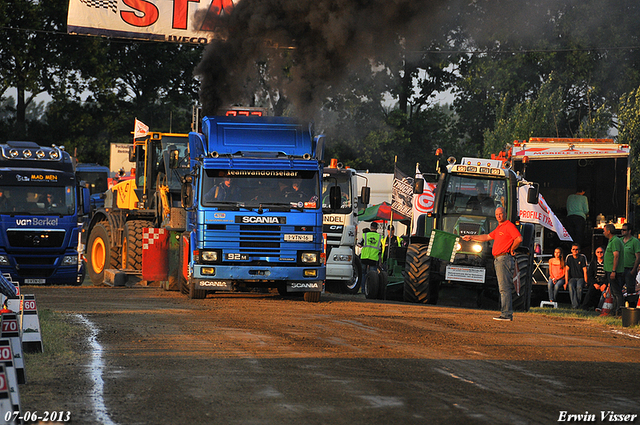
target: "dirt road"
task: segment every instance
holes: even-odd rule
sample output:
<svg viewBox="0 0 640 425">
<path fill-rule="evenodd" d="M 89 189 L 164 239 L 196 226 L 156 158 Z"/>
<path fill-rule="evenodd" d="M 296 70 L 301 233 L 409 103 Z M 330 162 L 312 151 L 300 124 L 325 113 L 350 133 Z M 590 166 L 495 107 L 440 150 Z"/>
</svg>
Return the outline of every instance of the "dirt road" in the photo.
<svg viewBox="0 0 640 425">
<path fill-rule="evenodd" d="M 21 389 L 24 410 L 71 410 L 74 424 L 349 424 L 502 423 L 506 424 L 551 423 L 573 414 L 593 414 L 600 424 L 602 412 L 640 415 L 640 336 L 636 333 L 611 329 L 586 320 L 547 317 L 534 314 L 516 314 L 514 323 L 492 321 L 493 311 L 372 301 L 356 296 L 324 294 L 321 303 L 309 303 L 272 294 L 209 295 L 205 300 L 187 300 L 183 295 L 154 288 L 32 287 L 22 291 L 36 294 L 37 306 L 68 314 L 96 337 L 86 344 L 87 355 L 60 371 L 62 379 L 44 384 L 35 377 Z"/>
</svg>

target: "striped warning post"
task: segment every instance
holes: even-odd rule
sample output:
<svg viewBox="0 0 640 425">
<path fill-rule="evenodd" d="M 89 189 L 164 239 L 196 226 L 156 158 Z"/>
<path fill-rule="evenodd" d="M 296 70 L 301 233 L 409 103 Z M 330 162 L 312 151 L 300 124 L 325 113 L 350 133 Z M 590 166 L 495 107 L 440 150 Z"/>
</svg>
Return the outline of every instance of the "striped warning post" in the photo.
<svg viewBox="0 0 640 425">
<path fill-rule="evenodd" d="M 11 312 L 1 314 L 0 331 L 0 338 L 10 340 L 14 359 L 14 364 L 16 371 L 19 385 L 26 383 L 26 379 L 24 359 L 22 351 L 22 345 L 19 325 L 17 315 Z"/>
<path fill-rule="evenodd" d="M 18 300 L 11 299 L 7 301 L 7 307 L 12 311 L 18 314 L 20 319 L 20 325 L 22 340 L 22 346 L 23 352 L 43 352 L 43 345 L 38 315 L 35 295 L 31 294 L 25 294 Z"/>
<path fill-rule="evenodd" d="M 7 383 L 12 407 L 14 411 L 21 411 L 20 406 L 19 388 L 18 385 L 17 375 L 14 363 L 10 340 L 6 339 L 0 339 L 0 364 L 4 365 L 5 370 L 7 377 Z"/>
<path fill-rule="evenodd" d="M 17 419 L 14 419 L 13 412 L 16 412 L 11 401 L 9 389 L 9 382 L 5 367 L 3 364 L 0 364 L 0 419 L 5 421 L 1 423 L 8 424 L 17 424 L 19 423 Z M 8 416 L 9 420 L 4 420 Z"/>
</svg>

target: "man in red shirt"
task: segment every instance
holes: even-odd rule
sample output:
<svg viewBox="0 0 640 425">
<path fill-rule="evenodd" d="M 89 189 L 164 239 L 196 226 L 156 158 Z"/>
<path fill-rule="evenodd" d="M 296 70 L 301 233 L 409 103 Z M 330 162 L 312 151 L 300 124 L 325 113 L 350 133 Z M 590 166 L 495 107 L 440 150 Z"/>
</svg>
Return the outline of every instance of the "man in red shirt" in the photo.
<svg viewBox="0 0 640 425">
<path fill-rule="evenodd" d="M 501 312 L 500 316 L 494 318 L 494 320 L 505 321 L 513 321 L 513 315 L 512 298 L 514 269 L 515 265 L 514 260 L 515 251 L 523 240 L 521 234 L 513 223 L 506 219 L 506 212 L 502 206 L 495 209 L 495 216 L 499 224 L 497 228 L 488 234 L 478 235 L 466 235 L 461 238 L 466 241 L 475 241 L 482 242 L 490 240 L 494 241 L 492 251 L 501 300 Z"/>
</svg>

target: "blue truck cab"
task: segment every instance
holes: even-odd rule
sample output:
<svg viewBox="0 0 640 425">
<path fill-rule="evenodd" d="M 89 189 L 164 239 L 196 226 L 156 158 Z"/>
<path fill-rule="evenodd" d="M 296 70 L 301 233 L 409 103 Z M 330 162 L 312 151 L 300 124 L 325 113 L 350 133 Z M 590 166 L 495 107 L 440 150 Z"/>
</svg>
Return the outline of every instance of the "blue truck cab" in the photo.
<svg viewBox="0 0 640 425">
<path fill-rule="evenodd" d="M 0 272 L 11 277 L 14 282 L 22 284 L 50 284 L 81 285 L 82 273 L 78 249 L 79 235 L 83 215 L 87 212 L 89 193 L 87 188 L 81 188 L 75 174 L 75 160 L 60 147 L 44 147 L 32 142 L 11 141 L 0 145 Z"/>
<path fill-rule="evenodd" d="M 181 239 L 182 278 L 189 298 L 204 298 L 209 291 L 240 291 L 255 288 L 276 288 L 281 295 L 303 293 L 306 301 L 317 302 L 323 289 L 325 273 L 322 226 L 322 204 L 320 197 L 324 147 L 323 136 L 312 137 L 312 125 L 291 118 L 275 117 L 241 117 L 214 116 L 202 118 L 202 132 L 190 132 L 189 139 L 191 172 L 185 179 L 183 190 L 183 205 L 187 210 L 187 230 Z"/>
</svg>

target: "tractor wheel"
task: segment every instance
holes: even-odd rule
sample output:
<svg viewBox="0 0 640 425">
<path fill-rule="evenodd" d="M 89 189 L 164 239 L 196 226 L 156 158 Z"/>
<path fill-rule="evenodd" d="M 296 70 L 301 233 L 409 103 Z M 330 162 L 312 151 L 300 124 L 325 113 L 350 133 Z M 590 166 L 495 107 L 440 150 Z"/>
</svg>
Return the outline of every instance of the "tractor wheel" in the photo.
<svg viewBox="0 0 640 425">
<path fill-rule="evenodd" d="M 404 301 L 409 302 L 429 304 L 436 304 L 438 299 L 439 291 L 439 280 L 435 279 L 431 270 L 437 265 L 437 261 L 427 255 L 428 244 L 410 244 L 407 250 L 406 264 L 404 278 L 404 290 L 403 297 Z"/>
<path fill-rule="evenodd" d="M 122 264 L 125 269 L 142 270 L 142 242 L 143 228 L 153 227 L 152 223 L 142 220 L 132 220 L 125 223 L 124 230 L 124 235 L 122 251 Z"/>
<path fill-rule="evenodd" d="M 385 298 L 386 288 L 389 281 L 389 277 L 387 272 L 383 270 L 379 273 L 379 286 L 377 296 L 378 299 L 384 300 Z"/>
<path fill-rule="evenodd" d="M 321 297 L 321 292 L 304 292 L 304 301 L 309 302 L 319 302 Z"/>
<path fill-rule="evenodd" d="M 353 276 L 351 282 L 345 284 L 344 288 L 346 293 L 351 294 L 357 294 L 360 288 L 361 283 L 362 269 L 362 265 L 359 257 L 355 256 L 352 269 Z"/>
<path fill-rule="evenodd" d="M 517 254 L 514 259 L 517 265 L 517 269 L 519 273 L 520 283 L 520 295 L 517 295 L 515 288 L 516 284 L 516 280 L 514 277 L 514 285 L 513 300 L 512 302 L 514 310 L 525 311 L 529 311 L 531 303 L 532 287 L 532 259 L 530 255 L 526 254 Z"/>
<path fill-rule="evenodd" d="M 189 288 L 188 297 L 190 299 L 203 299 L 207 296 L 207 292 L 206 290 L 198 289 L 195 288 L 195 283 L 192 279 L 188 284 Z"/>
<path fill-rule="evenodd" d="M 99 222 L 92 228 L 87 245 L 87 271 L 93 284 L 102 284 L 104 281 L 104 270 L 108 268 L 118 268 L 118 249 L 110 247 L 111 231 L 108 221 L 104 220 Z"/>
<path fill-rule="evenodd" d="M 365 278 L 364 285 L 364 294 L 367 299 L 376 299 L 379 291 L 379 282 L 380 284 L 378 272 L 376 269 L 371 269 L 367 274 Z"/>
</svg>

